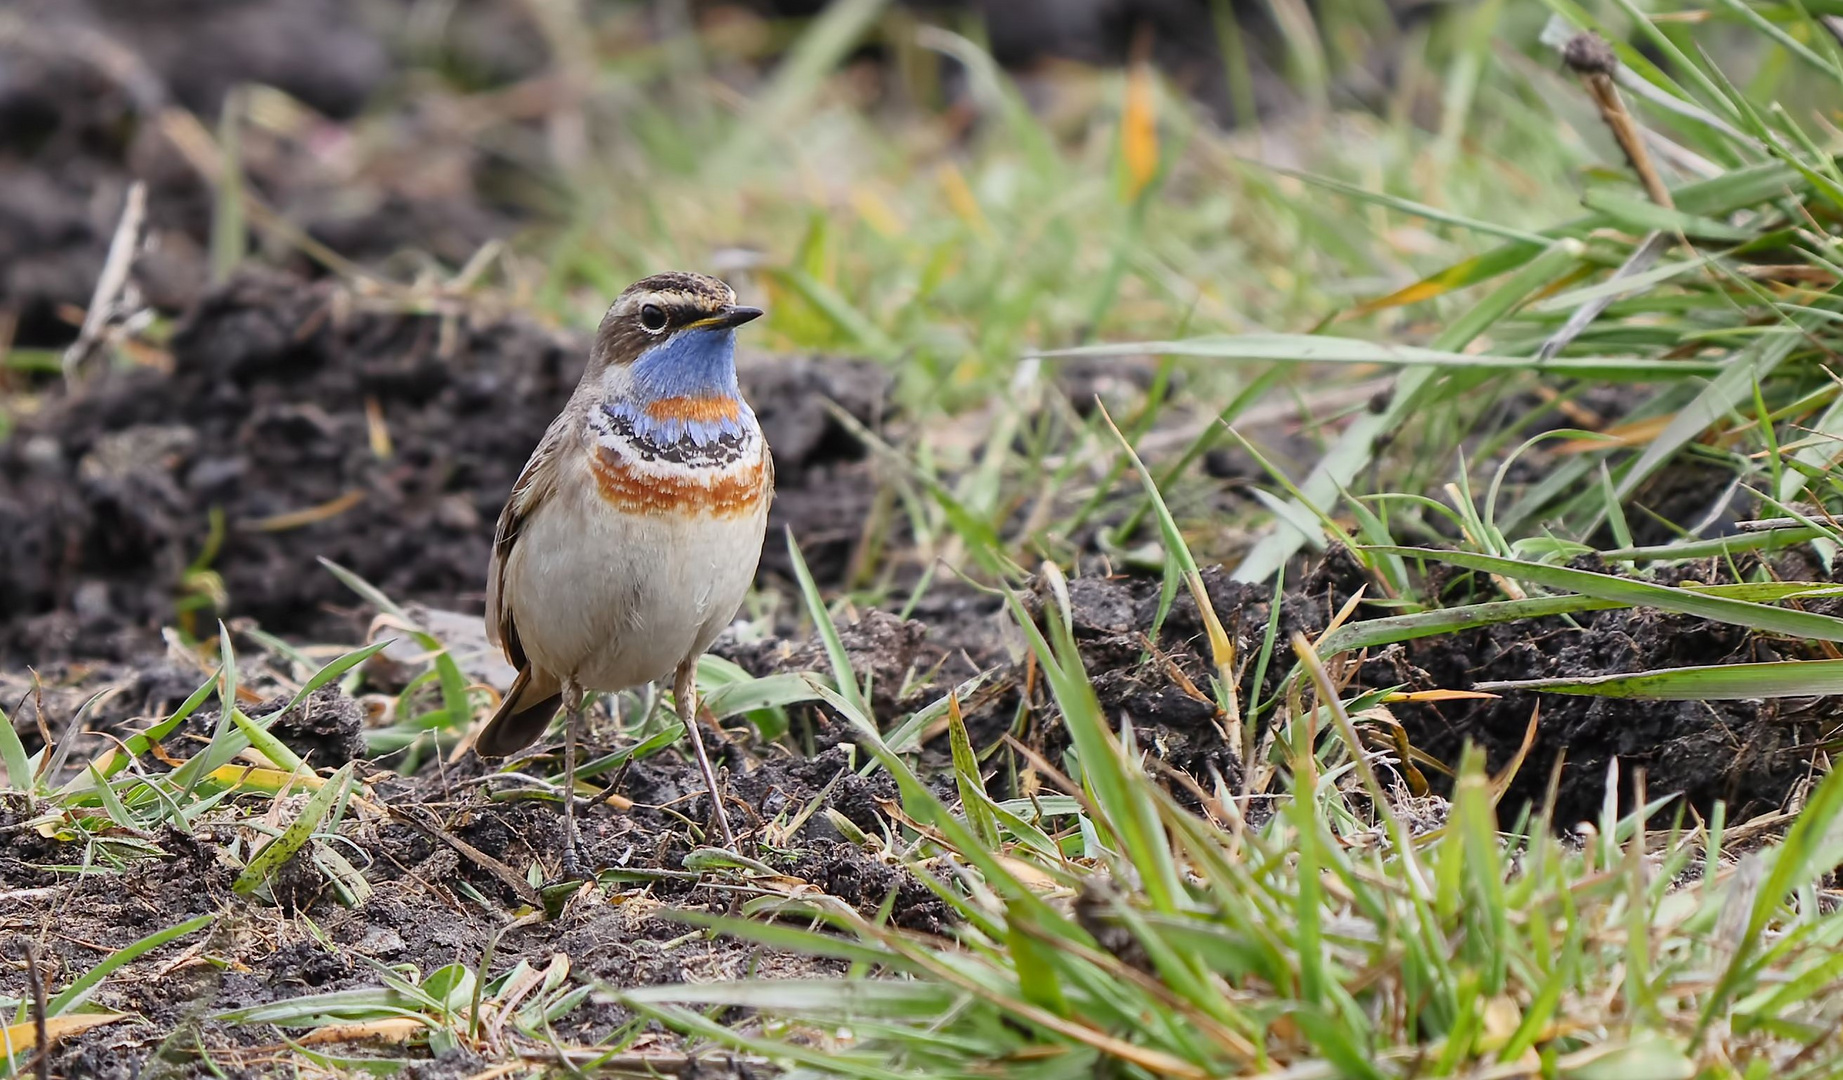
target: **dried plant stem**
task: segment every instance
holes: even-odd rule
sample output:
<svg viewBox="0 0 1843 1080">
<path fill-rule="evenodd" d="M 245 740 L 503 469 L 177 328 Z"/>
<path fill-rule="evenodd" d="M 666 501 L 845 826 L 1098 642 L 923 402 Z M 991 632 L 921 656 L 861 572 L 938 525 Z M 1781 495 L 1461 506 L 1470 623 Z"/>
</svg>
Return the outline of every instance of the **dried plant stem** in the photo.
<svg viewBox="0 0 1843 1080">
<path fill-rule="evenodd" d="M 1673 200 L 1650 155 L 1637 124 L 1623 102 L 1614 79 L 1618 59 L 1609 45 L 1595 33 L 1584 32 L 1569 40 L 1563 50 L 1563 59 L 1579 77 L 1653 202 L 1674 210 Z M 1556 357 L 1619 297 L 1606 293 L 1575 310 L 1565 324 L 1543 343 L 1536 356 L 1543 361 Z M 1663 232 L 1653 232 L 1612 276 L 1614 281 L 1644 273 L 1667 251 L 1676 238 Z"/>
<path fill-rule="evenodd" d="M 109 323 L 126 288 L 142 233 L 146 212 L 146 190 L 143 182 L 135 181 L 126 192 L 123 211 L 109 247 L 104 264 L 77 339 L 65 352 L 62 363 L 64 377 L 69 384 L 75 384 L 104 345 Z"/>
<path fill-rule="evenodd" d="M 1622 100 L 1613 77 L 1617 64 L 1616 55 L 1604 40 L 1592 32 L 1583 32 L 1569 41 L 1563 51 L 1564 60 L 1579 77 L 1645 188 L 1649 197 L 1660 206 L 1674 208 L 1673 200 L 1654 164 L 1635 121 Z"/>
<path fill-rule="evenodd" d="M 35 942 L 28 941 L 23 943 L 29 987 L 32 995 L 36 1042 L 35 1067 L 37 1080 L 50 1080 L 50 1047 L 45 986 L 41 969 L 41 958 L 39 948 Z"/>
</svg>

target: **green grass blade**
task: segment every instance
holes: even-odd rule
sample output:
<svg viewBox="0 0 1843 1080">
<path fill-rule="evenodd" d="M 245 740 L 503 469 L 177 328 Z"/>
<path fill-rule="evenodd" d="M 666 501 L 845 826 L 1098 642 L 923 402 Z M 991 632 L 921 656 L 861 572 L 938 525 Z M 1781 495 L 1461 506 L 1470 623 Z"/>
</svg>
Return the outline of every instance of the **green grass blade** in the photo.
<svg viewBox="0 0 1843 1080">
<path fill-rule="evenodd" d="M 737 979 L 711 983 L 644 986 L 621 991 L 620 996 L 628 1001 L 655 1004 L 718 1004 L 761 1009 L 784 1015 L 791 1011 L 821 1010 L 839 1015 L 861 1015 L 863 1011 L 895 1007 L 905 1011 L 931 1012 L 947 1009 L 958 995 L 943 987 L 916 982 L 879 980 L 822 978 L 789 978 L 785 979 Z"/>
<path fill-rule="evenodd" d="M 234 723 L 248 740 L 252 748 L 263 754 L 276 768 L 289 772 L 309 768 L 304 761 L 269 731 L 267 727 L 256 722 L 239 710 L 233 710 L 231 714 Z"/>
<path fill-rule="evenodd" d="M 343 584 L 380 611 L 394 617 L 407 626 L 414 626 L 415 622 L 404 610 L 379 589 L 355 573 L 328 559 L 321 557 L 317 560 Z"/>
<path fill-rule="evenodd" d="M 1579 595 L 1568 595 L 1482 603 L 1349 623 L 1332 632 L 1317 649 L 1323 656 L 1509 622 L 1632 606 L 1622 601 Z M 1771 582 L 1705 586 L 1690 591 L 1758 603 L 1839 595 L 1838 587 L 1796 582 Z"/>
<path fill-rule="evenodd" d="M 314 792 L 303 806 L 300 813 L 292 823 L 255 853 L 233 883 L 233 890 L 241 895 L 253 892 L 278 868 L 306 845 L 322 822 L 344 795 L 353 775 L 355 763 L 348 762 Z"/>
<path fill-rule="evenodd" d="M 1698 666 L 1610 675 L 1478 683 L 1474 688 L 1486 692 L 1534 691 L 1582 696 L 1663 700 L 1736 700 L 1843 695 L 1843 660 L 1812 660 Z"/>
<path fill-rule="evenodd" d="M 1329 634 L 1318 647 L 1318 652 L 1324 656 L 1508 622 L 1624 606 L 1621 602 L 1582 596 L 1558 596 L 1477 604 L 1348 623 Z"/>
<path fill-rule="evenodd" d="M 1661 206 L 1648 200 L 1601 188 L 1589 189 L 1583 200 L 1588 207 L 1604 212 L 1621 226 L 1635 232 L 1644 233 L 1653 231 L 1684 235 L 1690 237 L 1743 243 L 1757 235 L 1754 231 L 1729 225 L 1712 218 L 1690 214 Z"/>
<path fill-rule="evenodd" d="M 1717 375 L 1724 369 L 1722 364 L 1697 360 L 1659 360 L 1630 357 L 1533 359 L 1524 357 L 1469 353 L 1321 335 L 1289 334 L 1252 334 L 1235 336 L 1093 345 L 1033 353 L 1044 358 L 1167 355 L 1249 362 L 1320 363 L 1359 365 L 1418 366 L 1472 370 L 1514 372 L 1544 371 L 1576 378 L 1610 380 L 1669 379 Z"/>
<path fill-rule="evenodd" d="M 208 925 L 219 918 L 215 913 L 196 917 L 147 936 L 113 953 L 96 966 L 86 972 L 47 1003 L 45 1012 L 49 1016 L 62 1016 L 78 1006 L 111 974 L 149 952 Z"/>
<path fill-rule="evenodd" d="M 1711 595 L 1707 591 L 1668 587 L 1615 576 L 1466 552 L 1407 547 L 1376 549 L 1408 557 L 1444 563 L 1633 606 L 1650 607 L 1804 639 L 1843 641 L 1843 619 Z"/>
<path fill-rule="evenodd" d="M 718 686 L 701 695 L 700 702 L 718 719 L 815 700 L 810 684 L 802 674 L 782 673 L 758 678 L 752 677 Z"/>
<path fill-rule="evenodd" d="M 861 715 L 870 717 L 871 713 L 859 687 L 849 656 L 790 528 L 786 535 L 786 545 L 809 615 L 814 621 L 816 634 L 820 637 L 831 665 L 838 692 Z"/>
<path fill-rule="evenodd" d="M 396 639 L 384 639 L 358 649 L 350 651 L 323 666 L 306 681 L 284 708 L 283 712 L 296 707 L 317 690 L 336 681 L 347 672 L 388 647 Z"/>
<path fill-rule="evenodd" d="M 966 819 L 975 836 L 987 847 L 997 848 L 1000 841 L 997 823 L 988 802 L 978 760 L 972 747 L 963 718 L 957 706 L 951 703 L 948 710 L 948 729 L 954 776 Z"/>
<path fill-rule="evenodd" d="M 1480 218 L 1471 217 L 1422 203 L 1374 191 L 1330 177 L 1284 167 L 1256 163 L 1282 175 L 1371 204 L 1423 219 L 1509 240 L 1539 251 L 1553 243 L 1553 239 L 1540 233 L 1513 228 Z"/>
<path fill-rule="evenodd" d="M 24 792 L 32 790 L 34 776 L 30 761 L 11 719 L 4 710 L 0 708 L 0 767 L 4 767 L 6 784 L 9 790 Z"/>
<path fill-rule="evenodd" d="M 468 682 L 451 651 L 430 635 L 426 643 L 429 647 L 438 649 L 433 659 L 434 668 L 437 673 L 443 704 L 443 711 L 447 716 L 446 727 L 456 730 L 464 730 L 471 724 L 473 717 L 472 701 L 468 689 Z"/>
</svg>

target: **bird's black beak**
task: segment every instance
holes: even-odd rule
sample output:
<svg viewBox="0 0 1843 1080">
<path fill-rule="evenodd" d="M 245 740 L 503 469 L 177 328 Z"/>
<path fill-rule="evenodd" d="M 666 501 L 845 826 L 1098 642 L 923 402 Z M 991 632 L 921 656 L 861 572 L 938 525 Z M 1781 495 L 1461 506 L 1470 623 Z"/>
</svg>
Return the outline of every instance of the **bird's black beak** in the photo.
<svg viewBox="0 0 1843 1080">
<path fill-rule="evenodd" d="M 699 328 L 723 329 L 734 328 L 760 317 L 765 313 L 761 308 L 739 305 L 729 305 L 716 314 L 696 324 Z"/>
</svg>

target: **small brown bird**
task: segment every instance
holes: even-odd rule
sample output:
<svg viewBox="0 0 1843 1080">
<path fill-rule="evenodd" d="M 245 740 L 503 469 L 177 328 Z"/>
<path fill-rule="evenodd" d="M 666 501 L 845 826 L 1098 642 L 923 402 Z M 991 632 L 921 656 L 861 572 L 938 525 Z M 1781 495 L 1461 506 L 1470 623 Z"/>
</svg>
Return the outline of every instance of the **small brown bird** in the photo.
<svg viewBox="0 0 1843 1080">
<path fill-rule="evenodd" d="M 694 677 L 697 660 L 734 617 L 756 574 L 774 484 L 771 455 L 755 416 L 740 394 L 734 362 L 735 328 L 762 315 L 761 309 L 738 305 L 728 284 L 696 273 L 665 273 L 643 279 L 624 290 L 601 321 L 582 380 L 520 474 L 498 523 L 487 583 L 486 629 L 519 674 L 498 710 L 476 737 L 476 751 L 486 757 L 510 756 L 542 737 L 561 705 L 566 711 L 563 875 L 578 877 L 574 792 L 576 747 L 586 691 L 617 692 L 672 676 L 677 713 L 689 733 L 725 845 L 736 845 L 697 723 Z"/>
</svg>

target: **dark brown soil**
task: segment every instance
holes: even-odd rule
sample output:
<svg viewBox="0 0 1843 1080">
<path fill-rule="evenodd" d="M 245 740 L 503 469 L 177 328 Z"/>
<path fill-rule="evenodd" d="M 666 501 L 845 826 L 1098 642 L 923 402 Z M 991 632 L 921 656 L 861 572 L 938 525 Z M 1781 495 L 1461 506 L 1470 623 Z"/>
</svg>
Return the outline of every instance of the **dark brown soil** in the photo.
<svg viewBox="0 0 1843 1080">
<path fill-rule="evenodd" d="M 408 78 L 407 57 L 415 56 L 445 73 L 442 93 L 486 89 L 536 74 L 546 60 L 541 40 L 522 5 L 495 0 L 466 0 L 453 6 L 437 40 L 418 40 L 410 3 L 351 0 L 259 0 L 230 4 L 196 0 L 27 0 L 6 14 L 35 32 L 0 33 L 0 312 L 16 320 L 12 337 L 19 346 L 59 346 L 76 335 L 67 311 L 87 306 L 131 181 L 148 184 L 148 254 L 133 281 L 145 301 L 168 313 L 184 310 L 204 288 L 215 198 L 210 178 L 184 149 L 190 109 L 212 128 L 229 88 L 245 83 L 278 88 L 312 112 L 285 124 L 241 124 L 238 149 L 250 189 L 301 229 L 346 257 L 375 265 L 397 257 L 418 266 L 431 256 L 457 268 L 488 241 L 545 212 L 544 163 L 506 152 L 481 150 L 481 123 L 511 130 L 534 121 L 484 101 L 464 115 L 442 107 L 439 94 Z M 356 132 L 329 119 L 349 118 L 389 90 L 407 100 L 367 138 L 400 151 L 353 156 L 338 152 Z M 318 268 L 296 252 L 269 251 L 306 271 Z"/>
<path fill-rule="evenodd" d="M 1834 700 L 1663 702 L 1513 693 L 1492 699 L 1389 706 L 1416 748 L 1454 764 L 1468 741 L 1485 749 L 1493 771 L 1512 762 L 1539 703 L 1541 713 L 1535 741 L 1501 808 L 1507 818 L 1544 798 L 1552 768 L 1564 762 L 1553 818 L 1561 828 L 1599 817 L 1610 764 L 1617 758 L 1622 775 L 1621 813 L 1634 809 L 1632 778 L 1642 773 L 1649 798 L 1680 792 L 1686 805 L 1703 815 L 1724 800 L 1731 822 L 1779 809 L 1811 774 L 1814 751 L 1843 729 L 1843 706 Z M 1468 690 L 1480 683 L 1817 656 L 1736 628 L 1644 608 L 1515 623 L 1413 641 L 1374 652 L 1355 674 L 1354 687 Z M 1181 692 L 1161 672 L 1130 662 L 1144 647 L 1119 627 L 1148 627 L 1158 593 L 1157 581 L 1096 582 L 1073 590 L 1079 628 L 1084 618 L 1112 625 L 1085 650 L 1103 703 L 1136 719 L 1153 718 L 1151 734 L 1206 730 L 1214 709 Z M 1291 665 L 1284 644 L 1296 630 L 1313 636 L 1366 580 L 1349 555 L 1335 552 L 1284 600 L 1278 648 L 1263 694 L 1270 694 Z M 1256 655 L 1267 622 L 1272 590 L 1232 583 L 1205 572 L 1212 601 L 1244 659 Z M 1207 686 L 1204 645 L 1188 596 L 1179 595 L 1160 646 L 1197 686 Z M 1663 580 L 1733 581 L 1725 565 L 1713 562 L 1672 569 Z M 1785 580 L 1831 580 L 1802 556 L 1775 561 L 1774 572 Z M 1206 739 L 1189 753 L 1219 767 Z M 1244 670 L 1241 701 L 1252 701 L 1251 663 Z"/>
<path fill-rule="evenodd" d="M 1541 800 L 1557 760 L 1565 762 L 1554 820 L 1563 827 L 1599 817 L 1609 767 L 1616 757 L 1622 774 L 1621 807 L 1633 808 L 1633 778 L 1642 773 L 1650 798 L 1679 792 L 1686 804 L 1705 816 L 1717 800 L 1726 801 L 1731 822 L 1779 809 L 1812 774 L 1816 749 L 1834 739 L 1843 721 L 1843 707 L 1835 698 L 1669 702 L 1514 693 L 1492 700 L 1414 706 L 1400 713 L 1417 746 L 1445 761 L 1455 761 L 1467 740 L 1487 749 L 1493 769 L 1512 760 L 1539 705 L 1538 736 L 1509 793 L 1508 809 Z M 1417 688 L 1469 688 L 1477 683 L 1670 668 L 1697 665 L 1820 658 L 1815 651 L 1701 619 L 1633 608 L 1505 625 L 1408 643 L 1373 658 L 1364 675 Z M 1662 580 L 1720 583 L 1734 580 L 1726 563 L 1713 561 L 1670 569 Z M 1825 571 L 1795 554 L 1775 561 L 1774 574 L 1786 580 L 1830 581 Z M 1836 615 L 1834 602 L 1812 602 L 1808 608 Z M 1740 559 L 1743 572 L 1757 564 Z"/>
</svg>

